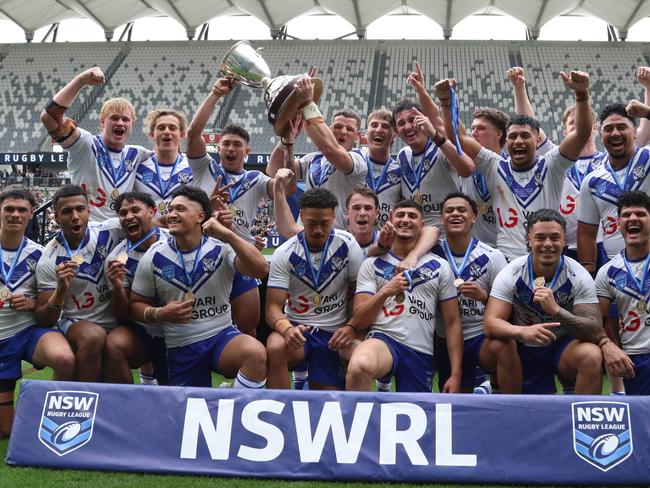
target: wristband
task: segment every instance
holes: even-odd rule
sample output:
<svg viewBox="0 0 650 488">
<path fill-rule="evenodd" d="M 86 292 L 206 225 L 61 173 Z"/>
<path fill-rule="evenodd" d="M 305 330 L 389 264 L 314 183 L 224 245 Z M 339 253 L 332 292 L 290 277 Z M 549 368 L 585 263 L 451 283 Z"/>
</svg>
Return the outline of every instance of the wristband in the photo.
<svg viewBox="0 0 650 488">
<path fill-rule="evenodd" d="M 277 332 L 284 336 L 285 332 L 291 328 L 292 326 L 289 320 L 285 317 L 281 317 L 276 320 L 273 324 L 273 329 Z M 283 324 L 278 323 L 283 321 L 287 322 Z"/>
<path fill-rule="evenodd" d="M 575 92 L 575 100 L 576 102 L 580 102 L 587 101 L 589 98 L 589 92 L 587 91 L 583 92 Z"/>
<path fill-rule="evenodd" d="M 159 308 L 150 306 L 149 306 L 145 308 L 143 315 L 144 321 L 148 323 L 153 323 L 157 321 L 158 319 L 158 312 Z"/>
<path fill-rule="evenodd" d="M 602 337 L 598 344 L 598 347 L 602 349 L 603 346 L 610 342 L 612 342 L 608 337 L 604 337 L 603 339 Z"/>
<path fill-rule="evenodd" d="M 444 136 L 442 137 L 441 138 L 439 142 L 438 142 L 434 140 L 433 141 L 438 147 L 442 147 L 442 145 L 444 145 L 447 140 Z"/>
<path fill-rule="evenodd" d="M 356 331 L 355 327 L 351 324 L 349 323 L 347 323 L 343 325 L 342 328 L 347 326 L 348 327 L 352 328 L 353 330 L 353 331 L 357 332 Z"/>
<path fill-rule="evenodd" d="M 388 251 L 392 248 L 389 246 L 385 246 L 379 241 L 378 240 L 377 245 L 378 249 L 383 253 L 389 252 Z"/>
<path fill-rule="evenodd" d="M 310 103 L 301 109 L 304 118 L 307 123 L 312 119 L 317 119 L 319 118 L 324 120 L 320 111 L 317 105 L 312 101 Z"/>
</svg>

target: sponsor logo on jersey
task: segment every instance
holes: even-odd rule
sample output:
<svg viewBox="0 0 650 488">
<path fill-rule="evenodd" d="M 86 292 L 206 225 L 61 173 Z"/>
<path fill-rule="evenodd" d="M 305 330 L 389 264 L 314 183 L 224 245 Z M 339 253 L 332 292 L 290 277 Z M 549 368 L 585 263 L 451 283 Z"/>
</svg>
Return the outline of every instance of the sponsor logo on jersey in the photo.
<svg viewBox="0 0 650 488">
<path fill-rule="evenodd" d="M 88 443 L 92 438 L 94 422 L 99 394 L 85 391 L 51 391 L 46 393 L 38 435 L 40 442 L 53 452 L 60 456 L 66 455 Z"/>
<path fill-rule="evenodd" d="M 621 463 L 631 455 L 633 450 L 632 431 L 628 404 L 620 402 L 580 402 L 572 403 L 573 431 L 574 452 L 583 460 L 604 472 L 608 471 Z"/>
</svg>

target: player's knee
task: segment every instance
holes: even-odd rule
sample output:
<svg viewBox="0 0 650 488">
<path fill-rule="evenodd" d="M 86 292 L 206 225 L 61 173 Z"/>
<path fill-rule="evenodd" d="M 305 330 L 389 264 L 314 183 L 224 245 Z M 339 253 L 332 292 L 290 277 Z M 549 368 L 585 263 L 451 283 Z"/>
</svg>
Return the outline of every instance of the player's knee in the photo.
<svg viewBox="0 0 650 488">
<path fill-rule="evenodd" d="M 87 327 L 77 335 L 76 340 L 78 352 L 82 354 L 88 354 L 92 353 L 100 355 L 105 345 L 106 337 L 106 333 L 102 327 L 94 325 Z"/>
<path fill-rule="evenodd" d="M 376 359 L 369 354 L 362 353 L 353 355 L 348 365 L 347 374 L 350 378 L 365 378 L 372 377 L 376 370 Z"/>
<path fill-rule="evenodd" d="M 104 347 L 104 354 L 110 357 L 122 357 L 126 355 L 126 350 L 130 347 L 132 343 L 131 339 L 128 335 L 124 334 L 113 334 L 111 333 L 106 336 Z"/>
<path fill-rule="evenodd" d="M 266 377 L 267 352 L 263 345 L 256 340 L 251 338 L 242 349 L 241 353 L 244 360 L 243 364 L 248 369 L 252 369 Z"/>
<path fill-rule="evenodd" d="M 584 371 L 596 373 L 600 374 L 602 370 L 603 359 L 601 350 L 594 344 L 584 344 L 581 351 L 579 362 L 579 368 Z"/>
<path fill-rule="evenodd" d="M 59 378 L 72 378 L 74 375 L 75 365 L 76 363 L 75 356 L 71 349 L 67 347 L 68 348 L 56 350 L 52 355 L 51 364 L 46 365 L 51 367 Z"/>
<path fill-rule="evenodd" d="M 274 361 L 280 359 L 286 359 L 286 343 L 284 337 L 274 331 L 273 333 L 268 336 L 266 347 L 266 354 L 269 361 Z"/>
</svg>

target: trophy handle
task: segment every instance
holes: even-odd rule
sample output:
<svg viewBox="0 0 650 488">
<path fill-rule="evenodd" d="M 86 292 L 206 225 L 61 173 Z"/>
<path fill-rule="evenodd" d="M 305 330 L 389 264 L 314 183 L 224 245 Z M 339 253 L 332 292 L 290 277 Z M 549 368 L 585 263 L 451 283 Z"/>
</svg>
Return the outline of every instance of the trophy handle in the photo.
<svg viewBox="0 0 650 488">
<path fill-rule="evenodd" d="M 260 54 L 264 49 L 264 47 L 259 47 L 259 48 L 255 50 L 255 52 L 256 54 Z"/>
</svg>

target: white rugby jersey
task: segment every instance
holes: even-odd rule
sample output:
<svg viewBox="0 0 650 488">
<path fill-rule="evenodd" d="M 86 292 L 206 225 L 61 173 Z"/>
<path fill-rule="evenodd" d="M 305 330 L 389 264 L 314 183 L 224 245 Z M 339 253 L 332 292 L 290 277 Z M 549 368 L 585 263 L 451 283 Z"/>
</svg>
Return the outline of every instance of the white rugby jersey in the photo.
<svg viewBox="0 0 650 488">
<path fill-rule="evenodd" d="M 625 191 L 636 190 L 650 193 L 650 179 L 647 175 L 650 171 L 650 148 L 638 148 L 629 163 L 617 172 L 614 172 L 609 162 L 609 158 L 605 157 L 602 165 L 587 176 L 582 182 L 580 194 L 580 206 L 578 212 L 578 221 L 588 224 L 600 225 L 602 233 L 602 239 L 605 251 L 610 259 L 622 250 L 625 246 L 624 240 L 618 229 L 618 223 L 617 204 L 619 196 Z M 612 175 L 616 174 L 616 178 Z"/>
<path fill-rule="evenodd" d="M 13 295 L 23 294 L 30 298 L 36 299 L 37 289 L 36 266 L 43 253 L 43 247 L 24 237 L 21 245 L 16 249 L 2 248 L 2 263 L 6 275 L 10 275 L 9 282 L 5 283 L 4 276 L 0 276 L 0 288 L 7 287 L 9 292 Z M 5 301 L 0 298 L 0 340 L 12 337 L 23 330 L 35 324 L 35 316 L 33 311 L 17 311 L 10 307 L 10 301 Z"/>
<path fill-rule="evenodd" d="M 231 200 L 227 203 L 235 212 L 233 229 L 237 234 L 248 242 L 254 244 L 255 240 L 250 230 L 255 217 L 260 200 L 264 197 L 271 198 L 268 189 L 268 182 L 272 179 L 260 171 L 243 171 L 239 173 L 229 172 L 220 164 L 215 161 L 207 152 L 201 159 L 188 159 L 193 175 L 193 184 L 203 190 L 210 196 L 213 192 L 216 180 L 220 176 L 222 177 L 221 186 L 235 182 L 229 191 Z"/>
<path fill-rule="evenodd" d="M 278 247 L 271 258 L 268 288 L 279 288 L 288 292 L 288 299 L 284 311 L 287 318 L 292 322 L 322 329 L 329 332 L 334 332 L 346 323 L 347 317 L 348 289 L 350 284 L 355 282 L 360 267 L 365 258 L 361 249 L 351 234 L 334 228 L 331 234 L 331 241 L 323 258 L 323 248 L 317 252 L 309 252 L 309 262 L 305 251 L 304 230 Z"/>
<path fill-rule="evenodd" d="M 513 325 L 526 326 L 541 323 L 557 321 L 542 309 L 540 305 L 533 302 L 534 288 L 530 255 L 524 255 L 510 262 L 497 276 L 493 284 L 490 296 L 512 304 L 515 314 Z M 571 311 L 574 305 L 583 304 L 598 304 L 595 285 L 589 273 L 576 261 L 564 255 L 559 263 L 554 280 L 545 284 L 553 290 L 555 300 L 561 308 Z M 551 329 L 558 338 L 569 335 L 562 325 Z"/>
<path fill-rule="evenodd" d="M 441 208 L 441 203 L 448 194 L 459 190 L 458 173 L 452 168 L 442 150 L 429 139 L 423 153 L 414 155 L 411 148 L 407 146 L 402 149 L 398 155 L 401 171 L 401 187 L 402 195 L 407 199 L 415 199 L 414 196 L 418 191 L 422 199 L 420 204 L 423 211 L 425 225 L 436 226 L 444 237 L 444 230 L 440 224 Z"/>
<path fill-rule="evenodd" d="M 168 165 L 162 165 L 157 160 L 155 154 L 152 154 L 138 165 L 134 190 L 151 195 L 158 208 L 160 214 L 167 214 L 167 208 L 171 200 L 171 194 L 178 188 L 187 184 L 192 184 L 192 170 L 189 165 L 186 154 L 179 154 L 174 164 Z"/>
<path fill-rule="evenodd" d="M 433 338 L 436 325 L 436 314 L 439 302 L 456 298 L 456 289 L 453 284 L 454 276 L 449 264 L 437 256 L 427 253 L 419 259 L 415 269 L 410 271 L 411 288 L 404 292 L 404 301 L 400 303 L 399 295 L 391 297 L 386 301 L 371 328 L 387 335 L 399 342 L 419 352 L 433 355 Z M 396 265 L 402 260 L 390 253 L 367 259 L 363 264 L 359 273 L 356 294 L 365 293 L 374 295 L 394 277 Z"/>
<path fill-rule="evenodd" d="M 365 185 L 374 191 L 377 195 L 379 202 L 379 218 L 377 225 L 381 228 L 388 220 L 390 212 L 395 204 L 401 200 L 401 174 L 400 163 L 391 157 L 384 163 L 373 160 L 367 151 L 364 153 L 368 170 Z"/>
<path fill-rule="evenodd" d="M 577 231 L 578 211 L 580 199 L 580 189 L 582 182 L 587 175 L 601 166 L 606 155 L 598 151 L 592 155 L 585 157 L 580 157 L 572 167 L 567 170 L 563 186 L 562 194 L 559 211 L 566 221 L 566 243 L 571 250 L 577 248 Z M 602 241 L 601 235 L 597 241 Z M 599 235 L 603 232 L 599 230 Z"/>
<path fill-rule="evenodd" d="M 105 272 L 108 273 L 108 266 L 111 261 L 117 260 L 118 256 L 124 252 L 128 253 L 128 259 L 125 265 L 126 271 L 123 282 L 123 288 L 130 290 L 138 263 L 147 250 L 140 251 L 137 247 L 127 252 L 128 246 L 134 245 L 127 239 L 125 239 L 115 246 L 108 256 L 105 262 Z M 139 322 L 137 322 L 145 328 L 150 335 L 158 337 L 163 337 L 162 327 L 158 325 Z M 169 238 L 168 230 L 155 227 L 154 229 L 157 237 L 157 241 Z M 107 282 L 112 291 L 112 285 L 109 279 Z"/>
<path fill-rule="evenodd" d="M 476 170 L 470 177 L 464 178 L 460 178 L 462 193 L 470 197 L 477 203 L 478 209 L 478 213 L 476 217 L 476 221 L 472 229 L 472 235 L 480 241 L 492 247 L 496 247 L 497 233 L 497 221 L 495 212 L 492 203 L 492 196 L 487 185 L 487 183 L 480 171 Z"/>
<path fill-rule="evenodd" d="M 498 227 L 497 246 L 509 261 L 527 253 L 526 224 L 528 215 L 537 210 L 545 208 L 558 209 L 560 201 L 566 170 L 574 163 L 559 152 L 560 148 L 556 147 L 543 156 L 537 157 L 532 167 L 524 172 L 512 169 L 510 160 L 483 148 L 475 159 L 476 167 L 484 176 L 493 199 L 493 206 L 496 211 Z"/>
<path fill-rule="evenodd" d="M 465 255 L 458 256 L 452 253 L 448 247 L 444 245 L 445 254 L 452 270 L 454 279 L 459 278 L 467 282 L 475 282 L 489 294 L 498 273 L 506 267 L 507 261 L 500 251 L 474 239 L 470 244 L 470 251 L 465 263 Z M 460 314 L 463 330 L 463 336 L 464 340 L 470 339 L 483 333 L 483 320 L 486 306 L 481 301 L 462 295 L 456 287 L 458 297 Z M 444 327 L 437 327 L 437 334 L 441 337 L 445 337 Z M 449 261 L 453 259 L 453 265 Z"/>
<path fill-rule="evenodd" d="M 179 259 L 174 237 L 158 240 L 142 257 L 136 269 L 131 289 L 133 293 L 152 300 L 158 306 L 163 306 L 172 301 L 184 299 L 185 294 L 191 290 L 195 297 L 190 323 L 185 324 L 164 322 L 157 324 L 163 331 L 167 347 L 178 347 L 192 344 L 216 335 L 225 328 L 232 325 L 231 310 L 229 299 L 235 272 L 235 251 L 228 245 L 211 237 L 204 237 L 201 244 L 196 249 L 180 252 L 183 262 Z"/>
<path fill-rule="evenodd" d="M 376 229 L 374 231 L 373 229 L 373 234 L 372 238 L 369 242 L 365 243 L 360 243 L 357 241 L 362 251 L 364 256 L 367 257 L 368 253 L 369 250 L 372 245 L 377 243 L 379 240 L 380 233 L 381 232 Z"/>
<path fill-rule="evenodd" d="M 72 280 L 66 293 L 62 311 L 61 319 L 86 320 L 101 326 L 106 330 L 110 330 L 118 325 L 110 310 L 110 294 L 109 282 L 105 274 L 104 265 L 106 259 L 110 252 L 121 239 L 121 229 L 117 218 L 112 218 L 102 224 L 96 223 L 88 223 L 86 234 L 78 250 L 71 248 L 72 255 L 81 254 L 84 260 L 78 267 L 76 276 Z M 47 244 L 36 269 L 38 291 L 53 291 L 57 288 L 56 266 L 71 259 L 65 247 L 62 230 Z"/>
<path fill-rule="evenodd" d="M 299 159 L 300 174 L 299 178 L 305 180 L 305 190 L 321 187 L 331 191 L 337 199 L 338 205 L 335 211 L 334 228 L 343 230 L 346 226 L 345 202 L 348 195 L 354 188 L 366 186 L 366 178 L 368 170 L 364 154 L 358 148 L 348 152 L 352 159 L 353 167 L 350 173 L 346 174 L 339 170 L 325 158 L 323 154 L 318 152 L 308 154 Z"/>
<path fill-rule="evenodd" d="M 641 283 L 646 262 L 645 258 L 638 261 L 627 261 L 633 276 L 628 271 L 623 257 L 625 251 L 621 252 L 599 270 L 596 279 L 597 296 L 608 299 L 617 306 L 619 326 L 618 330 L 623 350 L 630 355 L 650 353 L 650 311 L 648 305 L 650 282 L 650 276 L 646 276 L 645 283 Z M 647 306 L 639 311 L 638 304 L 641 299 L 645 300 Z"/>
<path fill-rule="evenodd" d="M 149 157 L 152 152 L 140 146 L 125 145 L 121 152 L 115 152 L 108 149 L 103 142 L 101 135 L 93 135 L 84 129 L 78 128 L 81 136 L 67 149 L 68 153 L 67 167 L 71 174 L 72 183 L 83 187 L 87 192 L 89 200 L 91 222 L 102 222 L 115 216 L 114 200 L 118 196 L 112 194 L 115 189 L 122 193 L 133 191 L 135 183 L 137 167 L 144 160 Z"/>
</svg>

